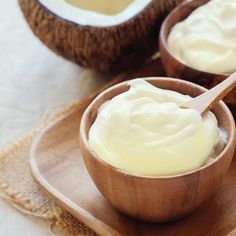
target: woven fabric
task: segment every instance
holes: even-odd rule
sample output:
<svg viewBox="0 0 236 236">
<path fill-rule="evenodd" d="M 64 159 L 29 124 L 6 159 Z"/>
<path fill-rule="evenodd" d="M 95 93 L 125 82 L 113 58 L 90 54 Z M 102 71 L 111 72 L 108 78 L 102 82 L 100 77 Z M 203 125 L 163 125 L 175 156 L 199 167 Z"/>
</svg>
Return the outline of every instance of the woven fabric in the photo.
<svg viewBox="0 0 236 236">
<path fill-rule="evenodd" d="M 29 164 L 29 153 L 32 142 L 39 131 L 49 123 L 58 118 L 65 115 L 82 106 L 87 101 L 78 101 L 63 107 L 46 116 L 46 120 L 38 129 L 31 132 L 14 143 L 9 145 L 6 149 L 0 152 L 0 191 L 1 197 L 5 199 L 13 206 L 22 213 L 45 219 L 49 222 L 50 229 L 57 235 L 59 231 L 66 235 L 86 235 L 93 236 L 97 234 L 80 222 L 70 214 L 64 210 L 43 194 L 38 186 L 34 181 L 31 175 Z M 96 96 L 99 92 L 112 85 L 123 80 L 123 76 L 120 76 L 105 85 L 104 87 L 92 94 L 90 98 Z"/>
</svg>

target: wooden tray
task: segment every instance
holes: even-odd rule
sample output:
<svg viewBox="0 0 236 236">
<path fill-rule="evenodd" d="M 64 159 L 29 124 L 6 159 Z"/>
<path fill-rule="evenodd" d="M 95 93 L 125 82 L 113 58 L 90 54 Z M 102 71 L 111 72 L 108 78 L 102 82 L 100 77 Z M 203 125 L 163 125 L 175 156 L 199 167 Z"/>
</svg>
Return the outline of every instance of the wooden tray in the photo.
<svg viewBox="0 0 236 236">
<path fill-rule="evenodd" d="M 224 236 L 233 230 L 236 226 L 236 162 L 235 158 L 227 175 L 218 191 L 208 202 L 195 212 L 183 219 L 175 222 L 163 224 L 153 224 L 137 221 L 122 214 L 108 204 L 92 182 L 86 170 L 80 153 L 79 140 L 79 126 L 81 117 L 84 110 L 90 102 L 89 98 L 81 107 L 72 113 L 52 123 L 38 135 L 32 147 L 30 162 L 33 176 L 45 193 L 82 222 L 86 224 L 100 235 L 145 236 L 159 235 L 162 236 L 207 236 Z"/>
</svg>

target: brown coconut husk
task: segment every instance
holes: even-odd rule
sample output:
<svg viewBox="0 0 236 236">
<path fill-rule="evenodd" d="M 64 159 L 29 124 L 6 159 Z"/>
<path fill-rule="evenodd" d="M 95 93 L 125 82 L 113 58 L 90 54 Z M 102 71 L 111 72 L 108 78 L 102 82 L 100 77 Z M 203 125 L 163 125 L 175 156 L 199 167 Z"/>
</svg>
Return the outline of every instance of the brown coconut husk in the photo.
<svg viewBox="0 0 236 236">
<path fill-rule="evenodd" d="M 19 0 L 19 4 L 28 23 L 35 35 L 46 45 L 57 54 L 62 56 L 67 59 L 86 67 L 92 68 L 102 72 L 108 72 L 115 73 L 132 69 L 139 66 L 157 50 L 158 44 L 158 35 L 161 24 L 164 18 L 175 6 L 184 0 L 154 0 L 149 4 L 139 13 L 127 21 L 123 23 L 110 27 L 96 27 L 79 25 L 68 21 L 57 16 L 40 4 L 38 0 Z"/>
</svg>

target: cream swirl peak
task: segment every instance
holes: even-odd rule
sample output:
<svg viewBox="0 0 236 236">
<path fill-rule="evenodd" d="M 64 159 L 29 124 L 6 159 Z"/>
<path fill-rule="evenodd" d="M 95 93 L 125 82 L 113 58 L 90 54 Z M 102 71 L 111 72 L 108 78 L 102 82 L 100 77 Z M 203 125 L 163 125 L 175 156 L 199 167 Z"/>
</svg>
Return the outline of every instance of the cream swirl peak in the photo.
<svg viewBox="0 0 236 236">
<path fill-rule="evenodd" d="M 173 175 L 187 172 L 198 168 L 205 164 L 210 158 L 220 140 L 220 131 L 217 125 L 217 121 L 213 113 L 209 112 L 203 119 L 197 111 L 190 109 L 182 109 L 178 106 L 192 98 L 173 91 L 160 89 L 141 79 L 137 79 L 129 82 L 130 88 L 129 90 L 113 98 L 101 107 L 96 119 L 89 132 L 89 144 L 94 152 L 106 163 L 134 174 L 150 176 L 158 176 Z"/>
<path fill-rule="evenodd" d="M 203 71 L 214 73 L 231 73 L 236 71 L 236 0 L 212 0 L 206 4 L 196 9 L 184 20 L 176 24 L 171 31 L 168 38 L 168 47 L 171 54 L 177 59 L 193 68 Z"/>
</svg>

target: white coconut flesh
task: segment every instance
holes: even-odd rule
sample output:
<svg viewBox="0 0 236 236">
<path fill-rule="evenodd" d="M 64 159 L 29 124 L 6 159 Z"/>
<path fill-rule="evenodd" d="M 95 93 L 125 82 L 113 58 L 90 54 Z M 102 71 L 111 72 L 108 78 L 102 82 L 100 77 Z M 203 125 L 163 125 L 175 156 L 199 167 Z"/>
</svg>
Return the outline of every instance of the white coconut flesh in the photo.
<svg viewBox="0 0 236 236">
<path fill-rule="evenodd" d="M 132 0 L 89 0 L 64 0 L 67 2 L 73 5 L 82 9 L 88 10 L 103 14 L 108 15 L 115 15 L 121 12 L 122 11 L 129 5 L 134 1 Z"/>
<path fill-rule="evenodd" d="M 87 25 L 101 27 L 108 26 L 112 26 L 120 24 L 128 20 L 143 10 L 152 0 L 90 0 L 44 0 L 37 0 L 50 11 L 61 18 L 80 25 Z M 100 5 L 97 5 L 97 2 L 100 2 Z M 114 5 L 110 3 L 114 1 Z M 85 1 L 86 3 L 82 3 Z"/>
</svg>

